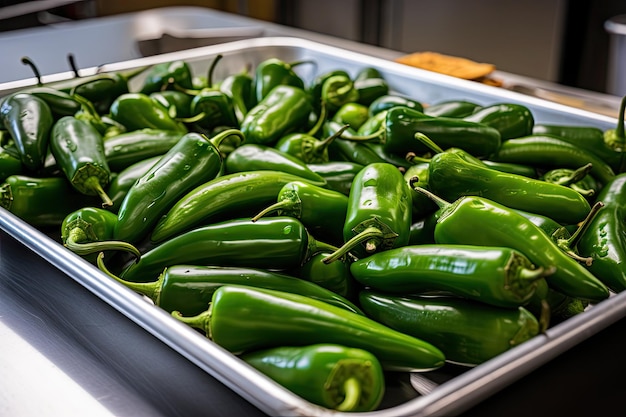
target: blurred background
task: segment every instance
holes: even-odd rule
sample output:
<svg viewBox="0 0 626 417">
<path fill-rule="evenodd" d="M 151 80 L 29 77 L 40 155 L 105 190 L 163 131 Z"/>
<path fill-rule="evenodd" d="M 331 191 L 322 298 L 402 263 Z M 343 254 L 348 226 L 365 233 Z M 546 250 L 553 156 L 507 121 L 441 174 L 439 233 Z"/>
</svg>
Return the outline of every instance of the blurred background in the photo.
<svg viewBox="0 0 626 417">
<path fill-rule="evenodd" d="M 500 70 L 564 85 L 602 93 L 621 94 L 612 74 L 619 58 L 615 42 L 626 43 L 626 34 L 618 35 L 607 30 L 606 23 L 611 18 L 626 13 L 626 0 L 583 1 L 563 0 L 477 0 L 473 1 L 455 0 L 308 0 L 207 0 L 185 1 L 161 0 L 55 0 L 33 1 L 0 0 L 0 42 L 4 42 L 31 29 L 69 21 L 96 22 L 98 18 L 117 16 L 158 8 L 190 6 L 201 7 L 319 33 L 403 52 L 433 51 L 493 64 Z M 40 46 L 47 49 L 46 39 L 42 37 Z"/>
</svg>

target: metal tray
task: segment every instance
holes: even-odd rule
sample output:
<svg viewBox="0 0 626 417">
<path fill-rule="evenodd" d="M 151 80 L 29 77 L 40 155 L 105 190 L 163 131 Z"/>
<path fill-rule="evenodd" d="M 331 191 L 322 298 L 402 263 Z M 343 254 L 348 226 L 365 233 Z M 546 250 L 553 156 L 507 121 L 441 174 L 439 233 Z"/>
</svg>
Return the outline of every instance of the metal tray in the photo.
<svg viewBox="0 0 626 417">
<path fill-rule="evenodd" d="M 289 37 L 264 37 L 226 43 L 106 65 L 99 71 L 116 71 L 180 59 L 189 63 L 195 74 L 204 74 L 215 55 L 223 55 L 214 75 L 217 80 L 274 56 L 287 61 L 312 60 L 316 65 L 301 65 L 296 69 L 307 82 L 318 74 L 341 68 L 353 74 L 365 65 L 377 68 L 388 81 L 392 89 L 426 103 L 434 103 L 449 99 L 466 99 L 485 105 L 500 102 L 520 103 L 531 109 L 537 123 L 552 123 L 596 126 L 602 129 L 615 128 L 617 119 L 523 95 L 515 92 L 417 69 L 382 59 L 302 39 Z M 242 361 L 127 288 L 111 279 L 96 268 L 60 245 L 54 236 L 46 235 L 5 210 L 0 208 L 0 228 L 56 268 L 69 276 L 104 301 L 265 413 L 272 415 L 309 416 L 354 415 L 321 408 L 301 399 L 252 368 Z M 460 369 L 452 367 L 424 374 L 429 380 L 421 380 L 417 375 L 387 374 L 387 393 L 378 411 L 358 414 L 365 416 L 446 416 L 459 414 L 546 363 L 565 351 L 626 316 L 626 294 L 620 293 L 551 328 L 546 332 L 477 367 Z M 0 96 L 36 83 L 35 78 L 0 84 Z M 71 78 L 74 74 L 67 72 L 44 77 L 44 82 Z M 81 70 L 81 76 L 98 71 L 95 67 Z M 142 82 L 140 77 L 134 83 Z"/>
</svg>

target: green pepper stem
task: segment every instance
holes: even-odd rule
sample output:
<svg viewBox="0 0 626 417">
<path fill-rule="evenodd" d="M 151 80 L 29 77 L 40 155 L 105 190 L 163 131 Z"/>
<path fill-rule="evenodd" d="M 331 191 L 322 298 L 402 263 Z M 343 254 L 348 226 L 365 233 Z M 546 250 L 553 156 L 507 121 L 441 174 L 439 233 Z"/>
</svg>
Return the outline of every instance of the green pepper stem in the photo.
<svg viewBox="0 0 626 417">
<path fill-rule="evenodd" d="M 423 194 L 430 198 L 440 209 L 444 209 L 450 206 L 452 204 L 424 188 L 419 186 L 415 186 L 419 181 L 419 177 L 415 176 L 409 179 L 409 186 L 414 190 Z"/>
<path fill-rule="evenodd" d="M 110 207 L 114 204 L 103 188 L 98 177 L 94 176 L 89 176 L 84 182 L 84 186 L 85 188 L 93 191 L 97 195 L 101 198 L 102 202 L 102 207 L 105 208 Z"/>
<path fill-rule="evenodd" d="M 408 152 L 405 157 L 406 161 L 412 164 L 427 163 L 431 162 L 430 161 L 430 160 L 431 159 L 418 156 L 413 152 Z"/>
<path fill-rule="evenodd" d="M 307 134 L 311 136 L 315 136 L 324 125 L 325 122 L 327 117 L 327 109 L 326 105 L 322 100 L 321 105 L 320 114 L 315 124 L 307 133 Z"/>
<path fill-rule="evenodd" d="M 414 136 L 414 138 L 426 146 L 432 151 L 435 153 L 442 153 L 444 152 L 442 148 L 440 147 L 426 135 L 420 132 L 416 132 Z"/>
<path fill-rule="evenodd" d="M 567 239 L 563 239 L 563 241 L 558 243 L 559 247 L 568 249 L 576 247 L 581 237 L 597 214 L 600 210 L 600 209 L 604 207 L 604 202 L 598 201 L 592 206 L 590 211 L 587 215 L 583 221 L 571 236 Z M 592 258 L 581 258 L 588 266 L 592 263 Z"/>
<path fill-rule="evenodd" d="M 346 140 L 353 141 L 371 141 L 375 139 L 380 139 L 381 135 L 385 132 L 385 126 L 381 126 L 378 130 L 373 133 L 369 135 L 361 135 L 347 134 L 344 131 L 339 137 Z"/>
<path fill-rule="evenodd" d="M 163 284 L 165 271 L 161 274 L 157 280 L 152 282 L 138 282 L 126 281 L 109 271 L 104 262 L 104 252 L 99 252 L 97 259 L 97 265 L 100 270 L 110 277 L 132 290 L 148 297 L 158 305 L 158 301 Z"/>
<path fill-rule="evenodd" d="M 222 143 L 222 142 L 231 137 L 232 136 L 236 136 L 239 140 L 236 146 L 244 142 L 245 138 L 244 133 L 237 129 L 228 129 L 221 132 L 210 139 L 210 141 L 217 150 Z"/>
<path fill-rule="evenodd" d="M 85 242 L 88 238 L 83 229 L 78 227 L 69 231 L 68 236 L 64 244 L 68 249 L 77 254 L 82 256 L 98 252 L 109 250 L 118 250 L 128 252 L 132 254 L 139 259 L 141 255 L 140 251 L 130 243 L 123 241 L 97 241 Z"/>
<path fill-rule="evenodd" d="M 518 278 L 523 280 L 534 281 L 539 279 L 544 278 L 556 272 L 556 267 L 551 266 L 547 268 L 541 267 L 532 269 L 528 268 L 520 268 L 518 274 Z"/>
<path fill-rule="evenodd" d="M 221 54 L 217 54 L 213 60 L 208 70 L 207 77 L 207 87 L 209 88 L 213 88 L 213 80 L 214 70 L 217 65 L 218 62 L 222 59 L 223 55 Z"/>
<path fill-rule="evenodd" d="M 171 315 L 178 320 L 192 327 L 203 331 L 208 338 L 211 338 L 210 330 L 211 310 L 210 305 L 209 308 L 201 313 L 195 316 L 191 316 L 187 317 L 183 316 L 181 312 L 176 310 L 171 312 Z"/>
<path fill-rule="evenodd" d="M 334 140 L 340 137 L 343 133 L 345 131 L 351 126 L 346 124 L 341 126 L 338 130 L 331 135 L 315 143 L 314 148 L 315 154 L 319 154 L 329 147 Z"/>
<path fill-rule="evenodd" d="M 201 112 L 193 116 L 186 118 L 175 118 L 175 120 L 184 123 L 192 123 L 200 121 L 204 119 L 206 115 L 206 113 L 205 112 Z"/>
<path fill-rule="evenodd" d="M 341 411 L 349 411 L 354 410 L 357 406 L 360 400 L 362 391 L 360 381 L 355 377 L 350 377 L 344 381 L 343 387 L 345 396 L 343 401 L 335 407 L 336 410 Z"/>
<path fill-rule="evenodd" d="M 322 263 L 328 264 L 339 259 L 348 253 L 353 248 L 362 243 L 366 243 L 367 251 L 371 252 L 375 251 L 376 247 L 384 238 L 384 233 L 377 227 L 366 227 L 362 232 L 355 235 L 332 253 L 326 257 L 322 259 Z"/>
<path fill-rule="evenodd" d="M 593 167 L 593 163 L 589 163 L 575 170 L 570 170 L 569 175 L 564 175 L 555 179 L 550 181 L 556 184 L 565 186 L 569 186 L 581 180 L 591 171 Z M 550 179 L 548 175 L 545 179 Z"/>
<path fill-rule="evenodd" d="M 539 318 L 538 320 L 539 324 L 539 329 L 540 333 L 545 333 L 548 328 L 549 328 L 549 324 L 551 319 L 551 309 L 549 304 L 546 299 L 542 299 L 540 305 L 541 303 L 541 308 Z"/>
<path fill-rule="evenodd" d="M 271 205 L 262 210 L 257 214 L 253 217 L 251 219 L 252 222 L 256 222 L 261 218 L 270 213 L 286 208 L 290 208 L 297 204 L 293 200 L 285 199 Z"/>
</svg>

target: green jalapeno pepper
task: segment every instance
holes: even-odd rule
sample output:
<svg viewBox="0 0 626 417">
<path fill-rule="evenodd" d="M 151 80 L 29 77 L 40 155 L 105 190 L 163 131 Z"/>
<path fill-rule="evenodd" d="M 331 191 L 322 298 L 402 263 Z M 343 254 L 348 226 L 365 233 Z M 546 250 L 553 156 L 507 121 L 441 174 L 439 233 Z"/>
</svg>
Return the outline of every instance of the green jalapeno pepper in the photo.
<svg viewBox="0 0 626 417">
<path fill-rule="evenodd" d="M 256 103 L 256 99 L 253 87 L 253 79 L 247 68 L 245 70 L 238 73 L 227 76 L 219 85 L 219 90 L 231 97 L 234 109 L 238 122 L 241 123 L 247 113 Z"/>
<path fill-rule="evenodd" d="M 512 208 L 539 214 L 552 218 L 558 222 L 568 224 L 574 224 L 584 219 L 590 211 L 591 207 L 587 199 L 575 190 L 567 186 L 515 174 L 511 174 L 496 170 L 489 167 L 465 151 L 455 148 L 450 148 L 446 151 L 435 154 L 430 161 L 429 168 L 428 184 L 432 192 L 447 200 L 455 200 L 464 195 L 478 195 Z"/>
<path fill-rule="evenodd" d="M 123 280 L 108 270 L 104 262 L 104 253 L 97 258 L 97 264 L 100 270 L 132 290 L 148 297 L 158 306 L 170 313 L 175 310 L 185 315 L 193 315 L 202 313 L 211 301 L 212 296 L 216 289 L 224 285 L 236 284 L 271 289 L 299 294 L 326 302 L 359 314 L 363 314 L 357 306 L 343 297 L 315 283 L 282 273 L 255 268 L 218 266 L 182 265 L 175 265 L 167 267 L 160 273 L 155 281 L 138 282 Z"/>
<path fill-rule="evenodd" d="M 187 129 L 184 124 L 174 119 L 169 115 L 168 110 L 155 100 L 148 95 L 141 93 L 126 93 L 118 96 L 113 102 L 110 107 L 110 115 L 112 119 L 126 127 L 128 131 L 143 129 L 149 129 L 168 130 L 178 132 L 187 133 Z"/>
<path fill-rule="evenodd" d="M 5 179 L 11 175 L 18 175 L 23 173 L 24 167 L 21 161 L 17 152 L 13 152 L 9 150 L 2 146 L 0 146 L 0 182 L 4 181 Z"/>
<path fill-rule="evenodd" d="M 604 141 L 608 147 L 621 153 L 620 163 L 618 172 L 623 172 L 626 168 L 626 156 L 624 155 L 626 152 L 626 130 L 625 123 L 626 101 L 626 96 L 624 96 L 621 101 L 616 127 L 613 129 L 609 129 L 604 132 Z"/>
<path fill-rule="evenodd" d="M 112 212 L 101 208 L 91 207 L 85 207 L 68 214 L 63 221 L 61 225 L 61 240 L 64 246 L 73 252 L 84 257 L 88 255 L 110 250 L 130 252 L 137 257 L 141 257 L 138 249 L 128 242 L 114 240 L 114 230 L 117 220 L 117 216 Z M 89 258 L 92 262 L 96 260 L 94 256 L 93 259 Z"/>
<path fill-rule="evenodd" d="M 349 76 L 343 75 L 333 75 L 324 81 L 322 86 L 321 97 L 322 102 L 325 106 L 330 114 L 333 114 L 346 103 L 354 102 L 358 102 L 359 98 L 359 92 L 356 88 L 353 80 Z"/>
<path fill-rule="evenodd" d="M 151 93 L 149 97 L 160 104 L 165 108 L 168 109 L 168 114 L 173 118 L 187 118 L 191 116 L 191 110 L 192 96 L 184 92 L 175 90 L 165 90 Z"/>
<path fill-rule="evenodd" d="M 518 163 L 546 168 L 571 168 L 576 169 L 589 163 L 593 164 L 590 174 L 603 185 L 616 175 L 610 165 L 599 157 L 556 136 L 546 135 L 531 135 L 526 137 L 515 138 L 504 141 L 497 151 L 489 157 L 493 161 Z"/>
<path fill-rule="evenodd" d="M 291 132 L 299 130 L 306 125 L 313 108 L 310 98 L 303 88 L 286 85 L 279 85 L 273 89 L 256 105 L 248 111 L 241 124 L 241 129 L 246 137 L 246 142 L 268 145 L 272 145 L 281 137 Z"/>
<path fill-rule="evenodd" d="M 490 160 L 484 159 L 483 158 L 482 162 L 489 167 L 496 170 L 508 173 L 520 175 L 531 178 L 538 178 L 537 168 L 532 166 L 515 163 L 498 162 Z"/>
<path fill-rule="evenodd" d="M 74 188 L 84 195 L 98 195 L 102 201 L 102 207 L 109 207 L 113 204 L 105 190 L 110 180 L 111 172 L 104 152 L 102 135 L 90 124 L 72 116 L 64 116 L 55 123 L 50 134 L 50 150 L 61 169 Z"/>
<path fill-rule="evenodd" d="M 387 81 L 382 77 L 358 78 L 358 74 L 353 81 L 355 91 L 357 91 L 358 95 L 357 103 L 367 107 L 378 98 L 388 94 L 390 89 Z"/>
<path fill-rule="evenodd" d="M 310 95 L 312 103 L 315 109 L 319 109 L 322 103 L 322 88 L 325 81 L 331 77 L 338 75 L 343 76 L 349 78 L 350 74 L 343 69 L 336 69 L 317 75 L 310 85 L 306 89 L 307 93 Z"/>
<path fill-rule="evenodd" d="M 81 104 L 70 94 L 54 88 L 43 86 L 28 89 L 27 92 L 42 99 L 49 107 L 53 115 L 58 118 L 60 117 L 73 115 L 80 110 Z"/>
<path fill-rule="evenodd" d="M 371 116 L 356 130 L 356 135 L 365 136 L 381 134 L 384 128 L 383 127 L 386 118 L 387 110 L 383 110 Z"/>
<path fill-rule="evenodd" d="M 499 103 L 480 108 L 470 115 L 463 118 L 463 120 L 481 123 L 497 129 L 500 133 L 501 140 L 505 141 L 512 138 L 526 136 L 532 134 L 535 121 L 532 113 L 529 108 L 523 105 L 512 103 Z"/>
<path fill-rule="evenodd" d="M 199 225 L 219 219 L 252 216 L 256 214 L 262 209 L 276 201 L 277 194 L 285 184 L 294 181 L 311 182 L 303 178 L 283 171 L 261 170 L 222 175 L 195 188 L 179 199 L 174 205 L 156 225 L 150 237 L 153 242 L 160 242 Z"/>
<path fill-rule="evenodd" d="M 312 62 L 310 61 L 286 62 L 277 58 L 268 58 L 257 65 L 254 76 L 253 85 L 257 102 L 263 101 L 275 87 L 285 85 L 295 87 L 304 90 L 304 80 L 293 70 L 296 66 Z"/>
<path fill-rule="evenodd" d="M 344 130 L 348 128 L 345 124 L 343 128 L 321 140 L 310 134 L 306 133 L 291 133 L 279 139 L 273 148 L 290 155 L 298 159 L 306 164 L 315 163 L 329 162 L 330 158 L 328 149 L 332 142 L 342 134 Z"/>
<path fill-rule="evenodd" d="M 590 221 L 577 243 L 577 247 L 581 256 L 587 256 L 592 258 L 592 262 L 588 269 L 599 279 L 615 292 L 620 292 L 626 289 L 626 269 L 623 264 L 626 257 L 626 240 L 624 236 L 624 215 L 626 188 L 626 173 L 620 173 L 604 186 L 597 196 L 596 201 L 602 202 L 604 206 L 600 209 L 595 218 Z"/>
<path fill-rule="evenodd" d="M 252 223 L 249 218 L 230 220 L 196 228 L 165 241 L 144 253 L 139 260 L 125 268 L 119 276 L 123 279 L 133 281 L 138 280 L 153 279 L 166 267 L 178 264 L 189 264 L 248 267 L 280 270 L 300 267 L 315 251 L 335 248 L 313 238 L 300 221 L 294 218 L 281 216 L 261 219 Z"/>
<path fill-rule="evenodd" d="M 414 137 L 418 132 L 427 136 L 442 149 L 453 147 L 462 149 L 476 157 L 485 157 L 491 155 L 500 148 L 501 140 L 499 131 L 491 126 L 455 118 L 433 117 L 407 107 L 400 106 L 388 109 L 385 124 L 385 133 L 383 141 L 384 148 L 389 152 L 404 157 L 407 153 L 412 152 L 419 154 L 428 150 L 426 146 Z"/>
<path fill-rule="evenodd" d="M 439 244 L 463 244 L 485 246 L 503 246 L 518 250 L 531 260 L 535 265 L 548 269 L 555 267 L 556 271 L 546 279 L 551 287 L 567 295 L 596 302 L 606 299 L 609 295 L 609 289 L 582 265 L 564 253 L 544 231 L 518 212 L 503 205 L 479 196 L 463 196 L 453 202 L 449 203 L 426 190 L 418 188 L 418 190 L 427 194 L 439 205 L 441 212 L 435 227 L 435 241 Z"/>
<path fill-rule="evenodd" d="M 76 191 L 64 177 L 36 177 L 24 175 L 10 175 L 0 186 L 0 206 L 35 227 L 60 226 L 67 215 L 73 211 L 85 206 L 89 206 L 94 203 L 93 197 L 84 195 Z"/>
<path fill-rule="evenodd" d="M 351 274 L 357 281 L 366 287 L 393 294 L 426 294 L 432 292 L 442 292 L 503 308 L 516 308 L 529 302 L 536 289 L 538 281 L 554 272 L 554 268 L 547 270 L 542 267 L 535 267 L 529 259 L 519 251 L 505 247 L 495 247 L 464 245 L 431 244 L 425 245 L 406 246 L 377 253 L 353 262 L 350 267 Z"/>
<path fill-rule="evenodd" d="M 542 180 L 548 182 L 565 186 L 571 188 L 589 200 L 590 199 L 595 196 L 600 187 L 592 176 L 587 174 L 591 171 L 593 165 L 589 163 L 577 169 L 570 169 L 564 168 L 558 169 L 553 169 L 546 172 L 539 178 Z"/>
<path fill-rule="evenodd" d="M 157 64 L 148 69 L 147 73 L 139 92 L 146 95 L 168 88 L 173 88 L 173 84 L 186 89 L 193 89 L 191 71 L 189 65 L 185 62 L 181 60 L 174 60 L 176 61 L 161 63 Z"/>
<path fill-rule="evenodd" d="M 243 142 L 243 135 L 239 130 L 229 129 L 210 139 L 193 132 L 185 135 L 142 176 L 135 183 L 128 191 L 120 206 L 114 235 L 116 239 L 135 243 L 147 236 L 158 221 L 177 201 L 180 197 L 200 185 L 216 177 L 221 171 L 223 158 L 218 148 L 220 141 L 229 136 L 238 136 Z"/>
<path fill-rule="evenodd" d="M 366 314 L 381 323 L 406 334 L 422 339 L 440 348 L 449 362 L 467 366 L 479 365 L 521 344 L 540 333 L 540 324 L 532 313 L 523 307 L 512 309 L 501 308 L 470 300 L 454 297 L 411 297 L 392 295 L 364 289 L 360 294 L 359 300 Z"/>
<path fill-rule="evenodd" d="M 225 159 L 225 172 L 229 174 L 248 171 L 265 170 L 283 171 L 306 179 L 321 185 L 325 185 L 325 180 L 320 176 L 309 169 L 305 162 L 293 156 L 273 147 L 257 144 L 244 144 L 231 152 Z"/>
<path fill-rule="evenodd" d="M 329 263 L 322 261 L 332 253 L 328 251 L 322 251 L 315 254 L 300 267 L 292 272 L 296 276 L 303 280 L 310 281 L 333 292 L 349 299 L 353 298 L 358 284 L 355 280 L 350 271 L 350 266 L 351 260 L 340 260 Z"/>
<path fill-rule="evenodd" d="M 482 106 L 476 103 L 464 100 L 450 100 L 441 102 L 425 107 L 423 112 L 429 116 L 438 117 L 465 118 L 481 108 Z"/>
<path fill-rule="evenodd" d="M 271 213 L 276 213 L 282 216 L 291 216 L 300 220 L 314 236 L 328 242 L 341 245 L 343 241 L 342 230 L 346 215 L 348 203 L 348 197 L 342 193 L 320 187 L 316 185 L 299 181 L 295 181 L 284 185 L 277 195 L 277 202 L 265 208 L 251 219 L 255 221 Z"/>
<path fill-rule="evenodd" d="M 333 116 L 335 122 L 347 125 L 356 131 L 369 119 L 368 107 L 362 104 L 354 102 L 350 102 L 344 104 L 337 110 Z"/>
<path fill-rule="evenodd" d="M 310 402 L 326 408 L 344 412 L 365 412 L 375 410 L 381 402 L 385 391 L 384 374 L 379 360 L 371 353 L 362 349 L 351 348 L 335 344 L 315 344 L 301 347 L 279 347 L 255 351 L 243 354 L 241 359 L 289 390 Z"/>
<path fill-rule="evenodd" d="M 122 202 L 129 190 L 139 178 L 143 176 L 161 157 L 163 155 L 158 155 L 142 160 L 131 165 L 113 176 L 108 188 L 107 192 L 113 204 L 109 209 L 114 212 L 117 213 Z"/>
<path fill-rule="evenodd" d="M 130 132 L 123 133 L 109 137 L 104 139 L 104 152 L 111 170 L 118 172 L 137 162 L 156 156 L 161 156 L 171 149 L 182 137 L 185 133 L 178 131 L 170 131 L 155 129 L 141 129 Z"/>
<path fill-rule="evenodd" d="M 349 196 L 346 216 L 343 228 L 344 245 L 333 254 L 325 258 L 325 262 L 331 262 L 351 251 L 358 258 L 389 249 L 406 245 L 408 243 L 410 227 L 412 222 L 412 208 L 411 191 L 397 167 L 387 163 L 375 163 L 364 167 L 355 177 Z"/>
<path fill-rule="evenodd" d="M 47 152 L 50 134 L 54 121 L 50 108 L 44 100 L 34 95 L 26 93 L 16 93 L 4 98 L 0 106 L 0 122 L 9 133 L 16 146 L 23 164 L 28 170 L 35 172 L 43 167 Z"/>
<path fill-rule="evenodd" d="M 306 164 L 310 169 L 325 179 L 327 188 L 340 192 L 345 195 L 348 195 L 355 176 L 364 166 L 355 162 L 343 161 L 329 161 L 329 162 L 314 164 Z"/>
<path fill-rule="evenodd" d="M 424 111 L 424 107 L 422 103 L 418 101 L 408 97 L 400 95 L 394 94 L 389 94 L 379 97 L 375 100 L 369 105 L 368 110 L 370 117 L 375 115 L 383 111 L 388 110 L 393 107 L 402 106 L 406 107 L 422 112 Z"/>
<path fill-rule="evenodd" d="M 421 187 L 430 190 L 428 183 L 429 179 L 429 162 L 422 162 L 411 166 L 405 171 L 403 175 L 408 185 L 410 185 L 412 199 L 412 218 L 417 219 L 422 218 L 434 212 L 438 209 L 437 205 L 429 198 L 425 195 L 413 189 L 412 185 Z M 413 181 L 415 177 L 419 178 L 417 182 Z"/>
<path fill-rule="evenodd" d="M 443 353 L 436 347 L 419 339 L 392 329 L 366 317 L 309 297 L 280 291 L 232 285 L 217 288 L 208 310 L 196 316 L 184 317 L 176 312 L 171 314 L 179 320 L 204 332 L 212 341 L 232 353 L 243 353 L 265 348 L 284 346 L 301 346 L 320 343 L 335 343 L 350 347 L 367 350 L 378 358 L 385 369 L 403 371 L 425 371 L 440 368 L 445 360 Z"/>
<path fill-rule="evenodd" d="M 550 324 L 555 325 L 583 312 L 590 303 L 577 298 L 567 296 L 549 287 L 546 281 L 538 281 L 537 290 L 529 303 L 523 307 L 540 319 L 545 313 L 547 303 Z"/>
</svg>

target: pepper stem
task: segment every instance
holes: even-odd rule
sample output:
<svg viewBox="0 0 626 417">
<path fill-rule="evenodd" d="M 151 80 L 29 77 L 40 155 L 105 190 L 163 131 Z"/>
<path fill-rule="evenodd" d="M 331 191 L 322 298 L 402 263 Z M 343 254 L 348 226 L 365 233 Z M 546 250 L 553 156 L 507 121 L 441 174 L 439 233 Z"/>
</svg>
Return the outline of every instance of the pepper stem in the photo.
<svg viewBox="0 0 626 417">
<path fill-rule="evenodd" d="M 161 274 L 157 280 L 152 282 L 138 282 L 126 281 L 109 271 L 104 262 L 104 252 L 99 252 L 97 259 L 97 265 L 100 270 L 110 277 L 132 290 L 148 297 L 157 305 L 160 297 L 164 279 L 165 271 Z"/>
<path fill-rule="evenodd" d="M 216 67 L 218 62 L 222 59 L 223 55 L 221 54 L 217 54 L 213 60 L 208 70 L 207 77 L 207 87 L 209 88 L 213 88 L 213 76 L 215 67 Z"/>
<path fill-rule="evenodd" d="M 98 252 L 109 250 L 119 250 L 132 253 L 138 260 L 141 256 L 140 251 L 130 243 L 123 241 L 93 241 L 89 242 L 84 230 L 80 227 L 76 227 L 69 231 L 68 236 L 64 244 L 68 249 L 77 254 L 82 256 Z"/>
<path fill-rule="evenodd" d="M 419 181 L 419 177 L 415 176 L 409 179 L 409 186 L 414 190 L 423 194 L 430 198 L 440 209 L 444 209 L 450 206 L 452 204 L 424 188 L 419 186 L 415 186 Z"/>
<path fill-rule="evenodd" d="M 295 205 L 293 200 L 285 199 L 271 205 L 262 210 L 257 214 L 253 217 L 251 219 L 252 222 L 256 222 L 261 218 L 270 213 L 276 211 L 286 208 L 290 208 Z"/>
<path fill-rule="evenodd" d="M 84 182 L 84 187 L 92 191 L 101 198 L 102 202 L 102 208 L 112 207 L 113 203 L 109 196 L 103 188 L 101 183 L 98 177 L 94 176 L 89 176 Z"/>
<path fill-rule="evenodd" d="M 420 132 L 416 132 L 414 136 L 415 140 L 416 139 L 427 147 L 432 151 L 435 153 L 442 153 L 445 151 L 427 136 L 424 134 Z"/>
<path fill-rule="evenodd" d="M 551 266 L 547 268 L 541 267 L 532 269 L 528 268 L 520 268 L 518 272 L 518 278 L 523 280 L 534 281 L 539 279 L 544 278 L 556 272 L 556 267 Z"/>
<path fill-rule="evenodd" d="M 431 159 L 418 156 L 413 152 L 408 152 L 405 157 L 406 161 L 412 164 L 427 163 L 431 162 L 430 161 L 430 160 Z"/>
<path fill-rule="evenodd" d="M 326 105 L 322 100 L 321 105 L 320 114 L 315 124 L 307 133 L 308 135 L 315 136 L 324 125 L 325 122 L 327 117 L 327 109 Z"/>
<path fill-rule="evenodd" d="M 178 320 L 192 327 L 203 331 L 208 338 L 211 338 L 210 329 L 211 309 L 209 305 L 209 308 L 201 313 L 195 316 L 188 316 L 190 317 L 183 316 L 181 312 L 176 310 L 172 311 L 171 315 Z"/>
<path fill-rule="evenodd" d="M 540 314 L 538 320 L 540 333 L 545 333 L 548 328 L 549 328 L 549 324 L 551 319 L 551 309 L 549 304 L 546 299 L 541 299 L 541 307 Z"/>
<path fill-rule="evenodd" d="M 562 239 L 557 242 L 557 245 L 571 257 L 580 262 L 584 262 L 588 266 L 592 265 L 593 259 L 590 257 L 584 258 L 579 256 L 573 252 L 572 248 L 576 247 L 581 237 L 593 219 L 604 205 L 604 202 L 599 201 L 594 204 L 584 220 L 575 231 L 568 239 Z"/>
<path fill-rule="evenodd" d="M 235 147 L 239 145 L 245 141 L 245 136 L 240 130 L 236 129 L 228 129 L 221 132 L 210 139 L 210 141 L 217 150 L 221 144 L 221 143 L 232 136 L 238 137 L 239 141 Z"/>
<path fill-rule="evenodd" d="M 355 235 L 332 253 L 326 257 L 322 259 L 322 263 L 328 264 L 339 259 L 348 253 L 353 248 L 362 243 L 366 243 L 366 249 L 367 253 L 375 251 L 377 246 L 384 238 L 384 233 L 377 227 L 368 227 L 361 232 Z"/>
<path fill-rule="evenodd" d="M 346 134 L 344 131 L 339 137 L 339 138 L 351 141 L 370 141 L 376 139 L 380 139 L 381 135 L 385 132 L 385 126 L 381 126 L 378 130 L 373 133 L 369 135 L 364 135 Z"/>
<path fill-rule="evenodd" d="M 343 401 L 335 407 L 336 410 L 341 411 L 350 411 L 355 409 L 358 404 L 360 400 L 362 391 L 360 381 L 355 377 L 350 377 L 344 381 L 343 388 L 345 396 Z"/>
</svg>

